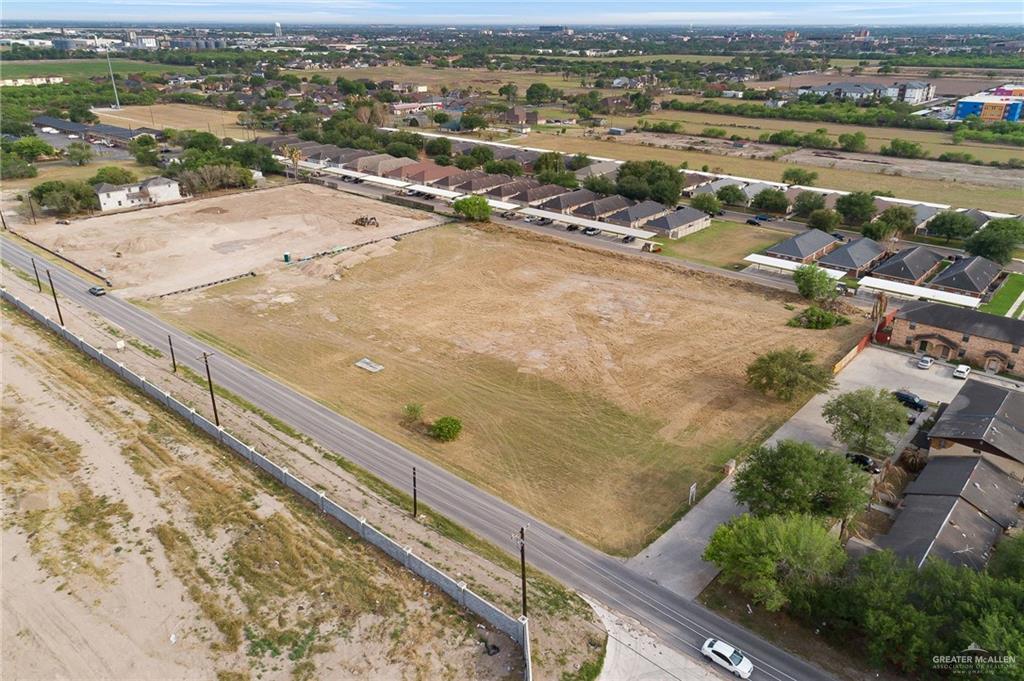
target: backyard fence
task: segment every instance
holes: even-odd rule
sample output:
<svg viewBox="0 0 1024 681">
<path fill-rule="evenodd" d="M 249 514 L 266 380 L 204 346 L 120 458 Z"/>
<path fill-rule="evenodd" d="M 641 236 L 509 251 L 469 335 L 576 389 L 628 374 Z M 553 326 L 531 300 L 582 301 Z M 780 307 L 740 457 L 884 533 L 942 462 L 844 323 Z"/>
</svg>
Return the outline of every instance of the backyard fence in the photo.
<svg viewBox="0 0 1024 681">
<path fill-rule="evenodd" d="M 468 588 L 465 582 L 457 581 L 425 560 L 415 555 L 410 547 L 399 544 L 369 524 L 365 518 L 353 513 L 326 497 L 325 493 L 310 486 L 270 460 L 220 426 L 216 425 L 144 377 L 137 375 L 111 356 L 96 348 L 4 289 L 0 289 L 0 297 L 113 373 L 134 388 L 205 433 L 222 445 L 263 471 L 332 518 L 341 523 L 415 574 L 437 587 L 463 607 L 508 636 L 520 646 L 524 657 L 524 680 L 532 681 L 532 671 L 528 620 L 526 616 L 513 617 Z"/>
</svg>

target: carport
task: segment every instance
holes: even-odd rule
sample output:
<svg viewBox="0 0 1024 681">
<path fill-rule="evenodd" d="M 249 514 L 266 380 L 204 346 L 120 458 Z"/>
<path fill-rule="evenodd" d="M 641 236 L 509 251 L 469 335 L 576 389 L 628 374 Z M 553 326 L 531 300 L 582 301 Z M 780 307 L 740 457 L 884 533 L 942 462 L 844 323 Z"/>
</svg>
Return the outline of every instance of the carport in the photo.
<svg viewBox="0 0 1024 681">
<path fill-rule="evenodd" d="M 420 184 L 414 184 L 405 188 L 408 191 L 418 192 L 432 196 L 452 201 L 464 196 L 462 193 L 441 188 Z"/>
<path fill-rule="evenodd" d="M 762 254 L 754 253 L 745 257 L 744 260 L 751 263 L 758 268 L 764 268 L 792 273 L 802 267 L 806 266 L 804 263 L 768 256 Z M 845 276 L 844 272 L 827 268 L 822 268 L 831 279 L 836 280 L 840 279 Z"/>
<path fill-rule="evenodd" d="M 650 239 L 656 236 L 655 232 L 621 226 L 561 213 L 527 207 L 520 210 L 521 214 L 539 218 L 545 218 L 553 221 L 585 228 L 591 227 L 609 233 L 621 236 L 631 236 L 638 239 Z"/>
<path fill-rule="evenodd" d="M 867 276 L 860 280 L 860 287 L 881 291 L 904 298 L 930 300 L 975 309 L 982 303 L 980 298 L 914 285 Z"/>
</svg>

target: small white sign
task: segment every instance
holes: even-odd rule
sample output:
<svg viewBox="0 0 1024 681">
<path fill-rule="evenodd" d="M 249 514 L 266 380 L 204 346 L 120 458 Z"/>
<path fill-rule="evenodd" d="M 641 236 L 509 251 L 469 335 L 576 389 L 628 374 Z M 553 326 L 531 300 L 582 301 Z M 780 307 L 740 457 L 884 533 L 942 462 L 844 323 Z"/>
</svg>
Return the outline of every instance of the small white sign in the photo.
<svg viewBox="0 0 1024 681">
<path fill-rule="evenodd" d="M 372 373 L 380 372 L 385 367 L 369 359 L 364 357 L 356 362 L 355 365 L 363 369 Z"/>
</svg>

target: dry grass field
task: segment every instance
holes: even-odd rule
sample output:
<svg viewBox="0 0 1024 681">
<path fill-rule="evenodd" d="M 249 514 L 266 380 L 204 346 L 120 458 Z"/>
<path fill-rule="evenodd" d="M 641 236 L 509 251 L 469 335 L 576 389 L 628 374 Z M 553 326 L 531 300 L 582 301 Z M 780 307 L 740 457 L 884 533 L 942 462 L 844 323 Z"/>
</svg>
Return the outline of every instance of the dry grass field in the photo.
<svg viewBox="0 0 1024 681">
<path fill-rule="evenodd" d="M 0 479 L 3 489 L 2 651 L 0 673 L 6 679 L 261 680 L 352 679 L 506 679 L 520 676 L 517 648 L 505 636 L 481 630 L 448 599 L 383 555 L 305 506 L 289 491 L 259 475 L 190 427 L 119 383 L 116 378 L 16 314 L 8 313 L 3 334 L 4 398 Z M 500 646 L 500 654 L 488 657 L 479 641 L 484 634 Z"/>
<path fill-rule="evenodd" d="M 866 328 L 861 324 L 826 332 L 787 328 L 789 297 L 709 276 L 594 251 L 530 234 L 448 225 L 403 238 L 391 254 L 352 265 L 346 258 L 326 259 L 150 304 L 158 314 L 281 378 L 358 421 L 604 550 L 628 556 L 648 543 L 685 502 L 687 487 L 697 481 L 704 491 L 719 478 L 721 464 L 763 438 L 798 406 L 762 398 L 744 386 L 743 369 L 760 352 L 790 344 L 814 350 L 824 364 L 842 355 Z M 429 438 L 419 425 L 403 425 L 402 410 L 407 403 L 423 403 L 426 421 L 453 414 L 465 423 L 462 437 L 443 445 Z M 373 375 L 353 365 L 364 356 L 385 366 Z"/>
<path fill-rule="evenodd" d="M 749 225 L 723 220 L 713 220 L 711 226 L 694 234 L 675 240 L 660 238 L 656 239 L 662 246 L 663 254 L 691 261 L 729 269 L 745 265 L 743 258 L 753 252 L 758 252 L 789 237 L 790 233 L 765 227 L 754 227 Z"/>
<path fill-rule="evenodd" d="M 830 168 L 815 168 L 819 175 L 817 186 L 852 191 L 889 190 L 899 197 L 1017 214 L 1021 212 L 1021 192 L 1018 188 L 988 187 L 951 181 L 943 181 Z M 584 153 L 623 160 L 660 160 L 675 165 L 686 162 L 692 170 L 706 165 L 714 171 L 748 177 L 778 181 L 788 164 L 780 161 L 739 158 L 673 149 L 633 145 L 608 139 L 585 138 L 575 135 L 558 135 L 543 133 L 531 133 L 516 140 L 517 144 L 572 153 Z"/>
<path fill-rule="evenodd" d="M 237 139 L 251 139 L 254 132 L 237 124 L 239 112 L 201 106 L 173 103 L 149 106 L 125 106 L 120 109 L 93 109 L 103 123 L 133 128 L 142 127 L 188 129 L 211 132 L 219 137 L 231 137 Z"/>
</svg>

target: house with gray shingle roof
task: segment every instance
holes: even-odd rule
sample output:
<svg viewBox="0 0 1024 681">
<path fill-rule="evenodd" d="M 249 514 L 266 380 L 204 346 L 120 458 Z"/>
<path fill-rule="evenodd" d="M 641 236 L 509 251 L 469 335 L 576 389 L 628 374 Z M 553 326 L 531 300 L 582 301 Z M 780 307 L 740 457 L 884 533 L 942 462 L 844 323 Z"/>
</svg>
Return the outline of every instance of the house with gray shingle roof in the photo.
<svg viewBox="0 0 1024 681">
<path fill-rule="evenodd" d="M 877 266 L 871 272 L 872 276 L 893 281 L 915 285 L 919 284 L 934 273 L 939 267 L 944 258 L 939 254 L 923 246 L 918 246 L 900 251 Z"/>
<path fill-rule="evenodd" d="M 745 186 L 745 183 L 738 180 L 727 178 L 722 178 L 705 184 L 703 184 L 692 191 L 692 195 L 695 196 L 703 194 L 715 194 L 723 187 L 731 185 L 736 185 L 741 188 Z"/>
<path fill-rule="evenodd" d="M 572 213 L 577 216 L 589 219 L 598 219 L 612 214 L 632 205 L 634 202 L 620 195 L 611 195 L 596 200 L 590 203 L 581 206 L 573 210 Z"/>
<path fill-rule="evenodd" d="M 765 251 L 765 255 L 791 261 L 803 263 L 810 263 L 833 250 L 842 242 L 823 231 L 816 229 L 809 229 L 769 248 Z"/>
<path fill-rule="evenodd" d="M 613 161 L 603 161 L 601 162 L 593 162 L 589 165 L 579 169 L 574 172 L 575 177 L 581 182 L 590 177 L 599 176 L 605 176 L 614 177 L 617 173 L 619 168 L 619 164 Z"/>
<path fill-rule="evenodd" d="M 556 196 L 542 203 L 539 207 L 544 210 L 565 213 L 601 198 L 601 195 L 584 188 Z"/>
<path fill-rule="evenodd" d="M 545 185 L 530 187 L 511 197 L 512 201 L 534 206 L 541 204 L 554 197 L 568 192 L 568 189 L 559 185 L 550 184 Z"/>
<path fill-rule="evenodd" d="M 520 178 L 515 181 L 493 187 L 485 192 L 488 197 L 502 200 L 507 199 L 521 192 L 534 187 L 540 186 L 540 182 L 532 178 Z"/>
<path fill-rule="evenodd" d="M 671 212 L 645 223 L 644 228 L 664 235 L 670 239 L 677 239 L 703 229 L 711 225 L 711 217 L 702 211 L 689 207 L 685 207 L 678 210 Z"/>
<path fill-rule="evenodd" d="M 779 188 L 776 186 L 760 182 L 756 182 L 747 185 L 741 189 L 746 197 L 748 205 L 761 191 Z"/>
<path fill-rule="evenodd" d="M 929 288 L 934 288 L 955 293 L 979 296 L 985 293 L 999 275 L 1002 269 L 1000 265 L 981 256 L 965 257 L 957 261 L 937 275 L 928 284 Z"/>
<path fill-rule="evenodd" d="M 513 177 L 502 174 L 492 174 L 484 173 L 483 176 L 474 178 L 459 187 L 460 191 L 475 193 L 481 193 L 500 185 L 509 183 L 514 181 Z"/>
<path fill-rule="evenodd" d="M 668 208 L 662 204 L 651 200 L 646 200 L 625 208 L 605 218 L 607 222 L 625 227 L 636 228 L 655 218 L 661 217 L 669 212 Z"/>
<path fill-rule="evenodd" d="M 965 209 L 960 212 L 970 218 L 975 225 L 975 229 L 980 229 L 992 219 L 989 216 L 983 212 L 979 210 L 971 208 L 972 209 Z"/>
<path fill-rule="evenodd" d="M 882 245 L 869 238 L 860 238 L 842 245 L 835 249 L 818 260 L 820 266 L 845 272 L 853 277 L 858 278 L 885 257 L 886 251 Z"/>
<path fill-rule="evenodd" d="M 483 170 L 469 170 L 441 178 L 431 184 L 437 187 L 452 190 L 474 179 L 488 175 Z"/>
<path fill-rule="evenodd" d="M 910 206 L 914 213 L 914 232 L 926 231 L 927 223 L 939 213 L 941 209 L 931 206 L 923 204 L 917 204 Z"/>
</svg>

